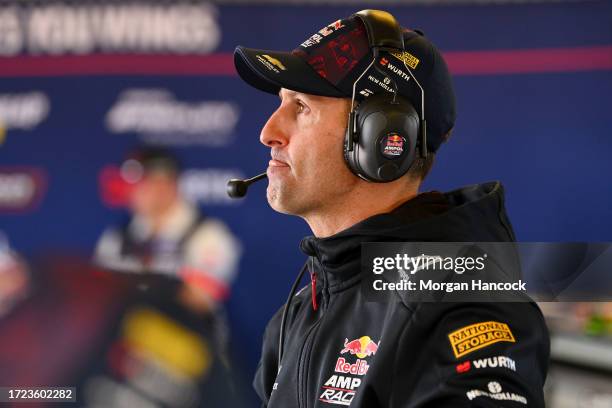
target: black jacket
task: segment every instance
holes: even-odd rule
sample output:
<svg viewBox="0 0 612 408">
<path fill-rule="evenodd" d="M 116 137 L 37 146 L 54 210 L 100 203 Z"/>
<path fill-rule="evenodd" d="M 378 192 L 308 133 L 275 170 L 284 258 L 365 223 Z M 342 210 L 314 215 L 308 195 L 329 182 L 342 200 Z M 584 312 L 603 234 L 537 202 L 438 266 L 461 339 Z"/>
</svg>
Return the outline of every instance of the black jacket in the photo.
<svg viewBox="0 0 612 408">
<path fill-rule="evenodd" d="M 316 299 L 312 299 L 311 289 L 302 290 L 294 297 L 290 306 L 281 369 L 278 375 L 278 342 L 282 308 L 271 320 L 265 332 L 262 356 L 254 382 L 257 392 L 266 407 L 301 408 L 342 406 L 361 407 L 544 407 L 543 386 L 546 377 L 549 353 L 549 337 L 541 312 L 534 303 L 414 303 L 403 297 L 401 302 L 366 302 L 360 289 L 360 243 L 365 242 L 420 241 L 514 241 L 514 235 L 505 212 L 503 189 L 499 183 L 488 183 L 443 194 L 435 192 L 421 194 L 390 213 L 373 216 L 336 235 L 322 239 L 306 237 L 300 247 L 310 258 L 310 271 L 316 282 Z M 468 352 L 457 350 L 465 339 L 474 342 Z M 490 341 L 490 335 L 502 337 L 503 341 Z"/>
</svg>

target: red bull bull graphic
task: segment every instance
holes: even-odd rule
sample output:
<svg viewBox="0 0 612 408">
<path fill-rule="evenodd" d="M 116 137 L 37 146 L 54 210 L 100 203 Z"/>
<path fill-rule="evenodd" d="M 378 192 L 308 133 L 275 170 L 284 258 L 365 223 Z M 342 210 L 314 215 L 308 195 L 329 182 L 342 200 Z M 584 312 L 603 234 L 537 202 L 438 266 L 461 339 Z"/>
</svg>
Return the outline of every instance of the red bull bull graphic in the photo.
<svg viewBox="0 0 612 408">
<path fill-rule="evenodd" d="M 400 157 L 404 153 L 404 149 L 405 139 L 397 133 L 390 133 L 381 139 L 380 146 L 382 155 L 386 157 L 391 159 Z"/>
<path fill-rule="evenodd" d="M 353 340 L 349 342 L 347 337 L 345 340 L 344 347 L 340 353 L 344 354 L 348 352 L 353 355 L 355 355 L 359 358 L 362 359 L 368 356 L 375 354 L 378 349 L 378 344 L 373 341 L 369 336 L 362 336 L 361 338 Z"/>
</svg>

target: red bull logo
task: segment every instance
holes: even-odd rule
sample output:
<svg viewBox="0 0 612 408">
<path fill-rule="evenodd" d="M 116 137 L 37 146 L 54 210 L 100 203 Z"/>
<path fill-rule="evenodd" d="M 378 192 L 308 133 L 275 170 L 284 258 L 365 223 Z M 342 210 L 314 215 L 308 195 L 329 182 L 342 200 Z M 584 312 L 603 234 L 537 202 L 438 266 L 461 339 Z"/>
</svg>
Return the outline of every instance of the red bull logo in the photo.
<svg viewBox="0 0 612 408">
<path fill-rule="evenodd" d="M 376 354 L 379 346 L 380 341 L 376 343 L 368 336 L 363 336 L 359 338 L 351 341 L 346 338 L 344 344 L 344 348 L 339 352 L 342 354 L 349 353 L 356 356 L 361 359 Z"/>
<path fill-rule="evenodd" d="M 405 139 L 400 135 L 396 133 L 391 133 L 381 139 L 381 152 L 385 157 L 390 158 L 395 158 L 402 155 L 404 152 L 404 145 Z"/>
<path fill-rule="evenodd" d="M 369 368 L 367 361 L 361 359 L 357 359 L 357 361 L 352 364 L 346 361 L 344 357 L 339 357 L 336 363 L 335 372 L 342 373 L 342 374 L 365 375 Z"/>
</svg>

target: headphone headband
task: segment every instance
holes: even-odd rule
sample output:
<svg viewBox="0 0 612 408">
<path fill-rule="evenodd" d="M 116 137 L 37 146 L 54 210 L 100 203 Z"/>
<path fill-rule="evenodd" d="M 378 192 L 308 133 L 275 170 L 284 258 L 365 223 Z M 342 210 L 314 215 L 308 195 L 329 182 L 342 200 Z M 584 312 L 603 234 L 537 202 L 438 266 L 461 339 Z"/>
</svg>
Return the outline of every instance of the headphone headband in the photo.
<svg viewBox="0 0 612 408">
<path fill-rule="evenodd" d="M 404 49 L 404 42 L 401 27 L 393 15 L 385 11 L 368 9 L 360 11 L 354 14 L 363 22 L 366 30 L 370 47 Z"/>
</svg>

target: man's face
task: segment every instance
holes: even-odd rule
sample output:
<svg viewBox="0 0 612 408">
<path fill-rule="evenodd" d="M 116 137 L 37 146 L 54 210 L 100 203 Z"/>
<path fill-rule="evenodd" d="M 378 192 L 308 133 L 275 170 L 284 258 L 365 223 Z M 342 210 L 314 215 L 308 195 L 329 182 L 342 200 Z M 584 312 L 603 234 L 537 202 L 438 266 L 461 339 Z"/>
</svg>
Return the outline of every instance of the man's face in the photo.
<svg viewBox="0 0 612 408">
<path fill-rule="evenodd" d="M 340 203 L 345 194 L 352 190 L 359 179 L 352 174 L 345 164 L 343 158 L 343 142 L 348 119 L 350 100 L 346 99 L 317 96 L 281 89 L 279 95 L 281 99 L 280 106 L 269 118 L 260 135 L 260 141 L 271 149 L 271 158 L 267 172 L 269 182 L 267 193 L 268 203 L 277 211 L 304 217 Z"/>
<path fill-rule="evenodd" d="M 130 208 L 135 213 L 147 217 L 155 217 L 165 212 L 170 206 L 174 204 L 177 198 L 177 181 L 175 176 L 162 171 L 149 171 L 144 175 L 142 179 L 135 184 L 130 196 Z"/>
</svg>

